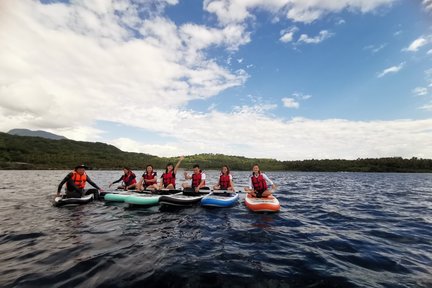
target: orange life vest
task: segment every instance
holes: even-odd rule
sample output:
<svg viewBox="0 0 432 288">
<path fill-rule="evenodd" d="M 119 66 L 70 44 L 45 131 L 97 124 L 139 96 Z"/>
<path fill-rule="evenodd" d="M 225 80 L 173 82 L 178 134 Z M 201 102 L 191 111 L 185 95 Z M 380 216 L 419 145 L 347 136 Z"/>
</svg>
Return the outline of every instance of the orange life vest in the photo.
<svg viewBox="0 0 432 288">
<path fill-rule="evenodd" d="M 229 173 L 228 175 L 221 174 L 220 177 L 219 181 L 220 189 L 225 190 L 229 188 L 230 186 L 230 177 Z"/>
<path fill-rule="evenodd" d="M 202 176 L 202 172 L 201 172 L 197 174 L 192 174 L 192 188 L 198 187 L 201 182 Z M 204 181 L 204 186 L 205 184 L 205 179 Z"/>
<path fill-rule="evenodd" d="M 86 173 L 85 173 L 81 175 L 75 171 L 71 172 L 73 173 L 71 178 L 74 182 L 75 186 L 80 189 L 84 189 L 85 185 L 86 185 L 87 177 Z"/>
<path fill-rule="evenodd" d="M 255 177 L 253 174 L 251 177 L 252 183 L 254 190 L 255 190 L 260 193 L 261 193 L 268 189 L 266 181 L 262 175 L 263 174 L 259 174 L 258 177 Z"/>
</svg>

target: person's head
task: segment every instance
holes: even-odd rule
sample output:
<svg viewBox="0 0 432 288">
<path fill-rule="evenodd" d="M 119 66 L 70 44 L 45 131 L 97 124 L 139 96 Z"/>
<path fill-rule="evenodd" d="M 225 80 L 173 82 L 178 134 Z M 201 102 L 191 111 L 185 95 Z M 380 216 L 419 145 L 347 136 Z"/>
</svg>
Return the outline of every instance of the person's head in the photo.
<svg viewBox="0 0 432 288">
<path fill-rule="evenodd" d="M 85 164 L 79 164 L 81 165 L 77 165 L 74 169 L 78 174 L 83 175 L 87 166 L 83 165 Z"/>
<path fill-rule="evenodd" d="M 230 174 L 230 170 L 228 166 L 227 165 L 223 165 L 221 169 L 221 173 L 224 175 L 228 175 Z"/>
<path fill-rule="evenodd" d="M 148 173 L 152 173 L 153 171 L 153 166 L 150 164 L 146 166 L 146 172 Z"/>
<path fill-rule="evenodd" d="M 168 173 L 172 171 L 173 171 L 174 167 L 175 166 L 171 163 L 168 163 L 166 167 L 166 173 Z"/>
<path fill-rule="evenodd" d="M 193 167 L 193 173 L 196 174 L 200 173 L 201 172 L 200 167 L 198 164 L 195 164 Z"/>
<path fill-rule="evenodd" d="M 254 164 L 252 167 L 252 169 L 253 173 L 258 174 L 260 173 L 260 170 L 258 164 Z"/>
<path fill-rule="evenodd" d="M 124 168 L 123 166 L 123 171 L 126 176 L 131 170 L 130 169 L 130 168 L 125 166 Z"/>
</svg>

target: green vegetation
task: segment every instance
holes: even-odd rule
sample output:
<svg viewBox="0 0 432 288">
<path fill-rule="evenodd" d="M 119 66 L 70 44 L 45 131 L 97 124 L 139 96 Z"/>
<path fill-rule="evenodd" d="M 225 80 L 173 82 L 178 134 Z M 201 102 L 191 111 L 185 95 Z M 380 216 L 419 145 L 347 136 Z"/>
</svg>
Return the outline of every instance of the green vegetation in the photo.
<svg viewBox="0 0 432 288">
<path fill-rule="evenodd" d="M 70 169 L 80 163 L 84 163 L 95 169 L 117 169 L 126 165 L 134 169 L 143 170 L 147 164 L 152 164 L 155 168 L 162 169 L 168 162 L 176 163 L 178 158 L 167 158 L 141 153 L 124 152 L 114 146 L 98 142 L 94 143 L 69 140 L 52 140 L 38 137 L 16 136 L 0 132 L 0 169 Z M 340 160 L 322 160 L 280 161 L 273 159 L 260 159 L 218 154 L 200 154 L 187 156 L 183 162 L 181 167 L 189 167 L 198 162 L 203 169 L 218 169 L 224 164 L 229 165 L 232 170 L 249 170 L 254 163 L 260 164 L 260 168 L 265 171 L 273 170 L 292 171 L 331 171 L 368 172 L 432 172 L 432 160 L 415 158 L 405 159 L 399 157 L 374 159 Z"/>
</svg>

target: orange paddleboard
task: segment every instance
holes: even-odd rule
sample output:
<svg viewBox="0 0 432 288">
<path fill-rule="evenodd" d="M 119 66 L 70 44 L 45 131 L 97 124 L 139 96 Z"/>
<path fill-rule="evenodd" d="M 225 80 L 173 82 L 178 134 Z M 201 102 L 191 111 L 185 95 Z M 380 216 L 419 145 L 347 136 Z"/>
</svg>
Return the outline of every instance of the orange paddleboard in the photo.
<svg viewBox="0 0 432 288">
<path fill-rule="evenodd" d="M 272 195 L 268 196 L 269 197 L 256 198 L 249 194 L 247 194 L 245 198 L 245 205 L 251 210 L 255 212 L 278 212 L 280 209 L 280 205 L 278 199 Z"/>
</svg>

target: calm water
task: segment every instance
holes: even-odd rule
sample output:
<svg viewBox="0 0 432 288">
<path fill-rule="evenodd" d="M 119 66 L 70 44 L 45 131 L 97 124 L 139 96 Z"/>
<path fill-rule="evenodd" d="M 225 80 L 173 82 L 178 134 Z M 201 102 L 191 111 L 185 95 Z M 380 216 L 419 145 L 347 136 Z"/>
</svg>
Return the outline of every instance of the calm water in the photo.
<svg viewBox="0 0 432 288">
<path fill-rule="evenodd" d="M 276 214 L 255 214 L 247 210 L 243 203 L 244 193 L 238 206 L 226 209 L 187 208 L 174 211 L 160 211 L 159 207 L 129 210 L 122 204 L 107 204 L 99 201 L 84 206 L 56 208 L 51 206 L 50 200 L 66 171 L 0 171 L 0 287 L 7 287 L 226 287 L 432 287 L 432 174 L 298 173 L 267 173 L 280 187 L 277 194 L 282 206 L 281 212 Z M 118 171 L 89 171 L 90 178 L 103 187 L 120 176 Z M 234 173 L 235 182 L 244 185 L 247 181 L 245 172 Z M 216 170 L 207 173 L 213 184 L 217 176 Z"/>
</svg>

